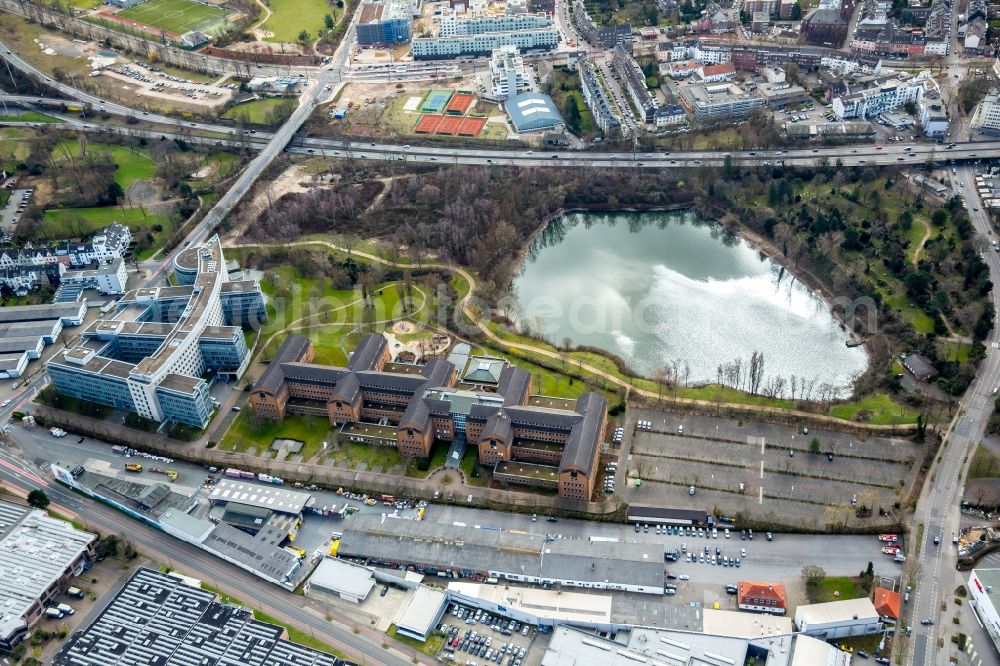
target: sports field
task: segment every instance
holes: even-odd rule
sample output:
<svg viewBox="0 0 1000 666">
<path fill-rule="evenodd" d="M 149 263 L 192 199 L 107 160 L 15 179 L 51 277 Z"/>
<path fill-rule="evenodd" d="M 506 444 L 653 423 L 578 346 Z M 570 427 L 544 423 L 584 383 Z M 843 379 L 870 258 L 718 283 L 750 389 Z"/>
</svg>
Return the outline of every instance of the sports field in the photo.
<svg viewBox="0 0 1000 666">
<path fill-rule="evenodd" d="M 188 0 L 150 0 L 117 13 L 118 17 L 157 28 L 180 35 L 190 31 L 197 30 L 210 33 L 214 32 L 213 28 L 221 27 L 228 12 L 217 7 L 202 4 Z"/>
</svg>

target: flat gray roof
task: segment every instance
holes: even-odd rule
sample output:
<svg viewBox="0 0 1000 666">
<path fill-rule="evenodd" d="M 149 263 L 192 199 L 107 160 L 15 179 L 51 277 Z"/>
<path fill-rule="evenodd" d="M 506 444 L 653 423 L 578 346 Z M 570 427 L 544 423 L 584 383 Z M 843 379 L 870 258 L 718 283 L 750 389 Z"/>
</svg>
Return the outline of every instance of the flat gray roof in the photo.
<svg viewBox="0 0 1000 666">
<path fill-rule="evenodd" d="M 215 486 L 209 496 L 210 502 L 215 503 L 233 502 L 263 508 L 282 513 L 299 514 L 310 498 L 310 494 L 286 489 L 280 486 L 252 483 L 246 480 L 238 480 L 222 478 Z"/>
<path fill-rule="evenodd" d="M 340 559 L 325 557 L 315 569 L 308 582 L 310 588 L 316 588 L 321 591 L 330 591 L 338 594 L 343 593 L 364 600 L 375 585 L 373 570 Z"/>
<path fill-rule="evenodd" d="M 215 593 L 189 586 L 176 577 L 141 567 L 131 577 L 110 603 L 91 624 L 74 633 L 53 659 L 54 666 L 185 666 L 209 664 L 220 666 L 343 666 L 347 663 L 331 655 L 282 639 L 283 628 L 257 621 L 249 609 L 217 603 Z"/>
<path fill-rule="evenodd" d="M 240 563 L 259 575 L 281 585 L 292 572 L 298 563 L 298 556 L 278 546 L 287 536 L 287 532 L 266 525 L 254 536 L 222 522 L 202 541 L 205 548 L 233 561 Z"/>
<path fill-rule="evenodd" d="M 0 544 L 0 636 L 6 636 L 24 624 L 23 618 L 27 611 L 46 590 L 61 578 L 97 537 L 93 534 L 76 529 L 69 522 L 53 518 L 42 510 L 31 510 L 19 504 L 0 500 L 0 531 L 4 532 Z"/>
<path fill-rule="evenodd" d="M 15 306 L 0 308 L 0 323 L 33 322 L 57 319 L 82 317 L 86 310 L 86 299 L 81 302 Z"/>
<path fill-rule="evenodd" d="M 447 595 L 443 592 L 419 584 L 415 589 L 405 605 L 396 616 L 395 621 L 396 626 L 414 633 L 427 636 L 433 628 L 442 611 L 442 606 L 447 603 Z"/>
<path fill-rule="evenodd" d="M 13 337 L 29 337 L 54 336 L 56 330 L 60 325 L 58 318 L 52 318 L 47 320 L 28 322 L 13 322 L 0 324 L 0 338 Z"/>
</svg>

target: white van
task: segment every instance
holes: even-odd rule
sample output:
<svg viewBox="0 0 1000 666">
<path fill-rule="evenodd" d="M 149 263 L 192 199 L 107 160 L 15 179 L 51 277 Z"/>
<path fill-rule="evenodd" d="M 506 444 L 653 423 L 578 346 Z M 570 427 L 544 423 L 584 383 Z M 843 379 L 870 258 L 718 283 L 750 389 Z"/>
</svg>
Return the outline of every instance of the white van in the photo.
<svg viewBox="0 0 1000 666">
<path fill-rule="evenodd" d="M 63 617 L 63 613 L 56 608 L 47 608 L 44 613 L 47 618 L 54 619 L 59 619 Z"/>
<path fill-rule="evenodd" d="M 66 615 L 72 615 L 76 612 L 72 607 L 65 603 L 61 603 L 57 605 L 57 609 L 61 612 Z"/>
</svg>

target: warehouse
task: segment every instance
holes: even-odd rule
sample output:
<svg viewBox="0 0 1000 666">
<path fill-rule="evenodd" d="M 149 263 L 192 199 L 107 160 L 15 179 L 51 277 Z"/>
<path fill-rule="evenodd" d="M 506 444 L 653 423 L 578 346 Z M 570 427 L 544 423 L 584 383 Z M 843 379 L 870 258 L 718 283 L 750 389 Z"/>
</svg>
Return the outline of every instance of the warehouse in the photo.
<svg viewBox="0 0 1000 666">
<path fill-rule="evenodd" d="M 324 596 L 333 597 L 356 603 L 361 603 L 366 599 L 375 584 L 373 570 L 338 559 L 327 557 L 320 562 L 304 587 L 304 595 L 322 600 Z"/>
<path fill-rule="evenodd" d="M 524 587 L 514 587 L 506 585 L 463 582 L 452 582 L 447 586 L 451 600 L 496 614 L 503 615 L 519 622 L 536 625 L 543 629 L 561 625 L 566 625 L 596 629 L 600 631 L 611 631 L 621 626 L 612 622 L 612 599 L 610 595 L 548 590 Z"/>
<path fill-rule="evenodd" d="M 422 641 L 426 641 L 446 611 L 448 603 L 448 598 L 446 594 L 420 584 L 413 592 L 396 617 L 394 623 L 399 634 Z"/>
<path fill-rule="evenodd" d="M 74 634 L 51 661 L 56 666 L 149 666 L 179 666 L 193 664 L 265 664 L 269 666 L 344 666 L 350 663 L 323 652 L 288 641 L 285 628 L 255 620 L 251 610 L 219 603 L 217 594 L 188 585 L 179 578 L 147 568 L 139 568 L 94 621 Z"/>
<path fill-rule="evenodd" d="M 874 605 L 868 597 L 856 599 L 844 600 L 798 606 L 795 613 L 795 624 L 802 633 L 826 640 L 871 634 L 881 631 L 882 625 Z"/>
<path fill-rule="evenodd" d="M 215 486 L 209 496 L 210 504 L 240 504 L 292 515 L 299 515 L 310 498 L 310 494 L 285 489 L 278 486 L 269 486 L 237 480 L 221 479 Z"/>
<path fill-rule="evenodd" d="M 9 650 L 18 645 L 28 634 L 29 625 L 41 617 L 45 607 L 62 592 L 72 577 L 82 572 L 84 564 L 95 552 L 97 535 L 74 528 L 69 522 L 53 518 L 43 511 L 0 499 L 0 650 Z"/>
<path fill-rule="evenodd" d="M 359 516 L 345 528 L 338 551 L 341 557 L 354 558 L 369 564 L 380 564 L 393 567 L 413 567 L 425 573 L 454 578 L 486 579 L 493 578 L 552 586 L 575 587 L 662 595 L 664 582 L 663 546 L 655 544 L 558 540 L 536 535 L 469 528 L 452 525 L 389 519 L 384 524 L 380 516 Z"/>
</svg>

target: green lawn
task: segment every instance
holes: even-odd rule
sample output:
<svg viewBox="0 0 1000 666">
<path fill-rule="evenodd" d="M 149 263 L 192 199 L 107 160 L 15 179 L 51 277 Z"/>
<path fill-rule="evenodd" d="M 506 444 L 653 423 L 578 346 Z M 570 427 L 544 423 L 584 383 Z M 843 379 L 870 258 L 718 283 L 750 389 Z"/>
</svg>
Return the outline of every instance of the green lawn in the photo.
<svg viewBox="0 0 1000 666">
<path fill-rule="evenodd" d="M 86 148 L 88 154 L 109 154 L 117 168 L 115 172 L 115 180 L 122 188 L 127 190 L 130 185 L 140 180 L 149 180 L 155 177 L 156 165 L 145 150 L 133 151 L 126 147 L 115 145 L 95 143 L 87 143 Z M 53 160 L 59 161 L 67 159 L 67 155 L 76 156 L 80 154 L 80 145 L 77 141 L 67 140 L 58 142 L 53 150 Z"/>
<path fill-rule="evenodd" d="M 244 452 L 254 446 L 259 454 L 268 449 L 276 438 L 284 438 L 302 441 L 308 445 L 319 446 L 321 442 L 330 440 L 330 424 L 326 418 L 300 415 L 288 415 L 280 422 L 256 418 L 249 407 L 236 418 L 224 437 L 220 448 Z"/>
<path fill-rule="evenodd" d="M 818 584 L 814 593 L 815 597 L 813 603 L 820 603 L 839 600 L 845 600 L 866 597 L 867 593 L 864 588 L 860 587 L 854 578 L 845 576 L 838 577 L 827 577 Z M 835 595 L 836 591 L 840 595 Z"/>
<path fill-rule="evenodd" d="M 112 222 L 119 222 L 134 230 L 140 227 L 151 227 L 155 224 L 162 224 L 166 230 L 170 222 L 165 216 L 148 214 L 143 215 L 144 208 L 99 207 L 95 208 L 52 209 L 45 211 L 39 235 L 44 238 L 69 238 L 90 234 L 103 228 Z"/>
<path fill-rule="evenodd" d="M 303 30 L 309 31 L 311 41 L 316 38 L 318 30 L 325 29 L 323 19 L 326 14 L 333 14 L 333 9 L 323 0 L 270 0 L 267 4 L 272 13 L 270 17 L 261 28 L 274 34 L 265 41 L 292 43 L 297 42 L 299 33 Z"/>
<path fill-rule="evenodd" d="M 210 32 L 225 18 L 227 12 L 221 8 L 188 0 L 148 0 L 143 3 L 121 11 L 118 15 L 126 19 L 178 34 L 194 30 Z"/>
<path fill-rule="evenodd" d="M 423 642 L 398 634 L 395 624 L 392 624 L 386 632 L 389 637 L 395 640 L 429 656 L 434 657 L 441 648 L 444 641 L 444 636 L 440 631 L 435 631 L 429 636 L 427 641 Z"/>
<path fill-rule="evenodd" d="M 10 115 L 0 115 L 0 121 L 9 122 L 24 122 L 47 123 L 60 123 L 65 122 L 61 119 L 52 117 L 45 114 L 33 111 L 24 112 Z"/>
<path fill-rule="evenodd" d="M 972 462 L 969 469 L 968 475 L 968 479 L 993 478 L 1000 476 L 1000 465 L 995 455 L 990 451 L 981 445 L 979 445 L 974 453 Z"/>
<path fill-rule="evenodd" d="M 268 124 L 270 115 L 282 104 L 289 100 L 282 98 L 266 98 L 252 101 L 234 106 L 228 109 L 223 115 L 223 117 L 231 120 L 241 121 L 245 118 L 246 122 L 254 124 Z"/>
<path fill-rule="evenodd" d="M 858 401 L 835 406 L 831 408 L 830 415 L 837 418 L 852 421 L 860 420 L 859 415 L 867 414 L 863 420 L 868 423 L 885 425 L 911 423 L 916 422 L 917 412 L 908 407 L 895 403 L 890 396 L 883 394 L 876 394 L 863 398 Z"/>
<path fill-rule="evenodd" d="M 359 463 L 363 463 L 369 471 L 377 465 L 385 472 L 392 467 L 402 464 L 404 460 L 400 455 L 397 449 L 392 447 L 349 442 L 340 442 L 328 457 L 332 460 L 334 464 L 339 464 L 346 460 L 349 467 L 354 469 Z"/>
</svg>

